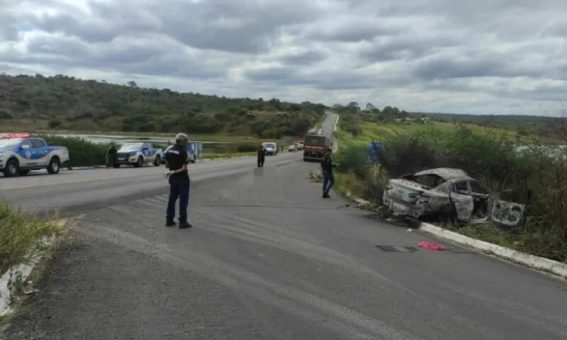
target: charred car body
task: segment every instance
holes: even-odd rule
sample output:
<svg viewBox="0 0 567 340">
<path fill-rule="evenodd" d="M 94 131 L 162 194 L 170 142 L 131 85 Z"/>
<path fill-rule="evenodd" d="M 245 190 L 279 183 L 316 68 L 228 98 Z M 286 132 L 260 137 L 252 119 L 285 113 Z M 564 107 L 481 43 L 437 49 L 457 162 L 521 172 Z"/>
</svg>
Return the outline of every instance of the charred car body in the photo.
<svg viewBox="0 0 567 340">
<path fill-rule="evenodd" d="M 462 223 L 482 223 L 490 220 L 503 225 L 514 227 L 522 223 L 526 205 L 500 200 L 497 195 L 487 190 L 476 180 L 461 169 L 439 168 L 419 172 L 389 181 L 383 195 L 383 206 L 378 209 L 383 218 L 393 214 L 422 220 L 441 219 L 445 218 L 454 219 Z"/>
</svg>

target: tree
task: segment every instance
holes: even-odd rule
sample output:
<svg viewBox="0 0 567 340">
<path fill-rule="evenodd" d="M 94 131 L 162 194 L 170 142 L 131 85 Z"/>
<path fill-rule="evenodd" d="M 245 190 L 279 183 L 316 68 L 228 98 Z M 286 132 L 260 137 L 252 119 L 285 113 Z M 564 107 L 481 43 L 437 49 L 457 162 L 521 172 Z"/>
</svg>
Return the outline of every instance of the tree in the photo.
<svg viewBox="0 0 567 340">
<path fill-rule="evenodd" d="M 360 107 L 358 103 L 353 101 L 348 104 L 347 107 L 348 108 L 350 112 L 357 113 L 360 111 Z"/>
<path fill-rule="evenodd" d="M 130 81 L 127 83 L 129 87 L 133 88 L 137 88 L 137 86 L 136 82 L 132 81 Z"/>
</svg>

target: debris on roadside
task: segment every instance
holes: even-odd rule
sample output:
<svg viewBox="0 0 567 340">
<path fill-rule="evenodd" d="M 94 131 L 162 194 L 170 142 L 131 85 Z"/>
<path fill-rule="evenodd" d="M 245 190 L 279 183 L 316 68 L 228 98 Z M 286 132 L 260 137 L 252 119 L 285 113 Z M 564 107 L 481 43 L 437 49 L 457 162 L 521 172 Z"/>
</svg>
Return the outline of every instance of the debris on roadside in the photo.
<svg viewBox="0 0 567 340">
<path fill-rule="evenodd" d="M 422 241 L 418 243 L 418 247 L 419 247 L 426 250 L 437 251 L 445 251 L 448 249 L 442 245 L 437 243 L 433 243 L 425 241 Z"/>
</svg>

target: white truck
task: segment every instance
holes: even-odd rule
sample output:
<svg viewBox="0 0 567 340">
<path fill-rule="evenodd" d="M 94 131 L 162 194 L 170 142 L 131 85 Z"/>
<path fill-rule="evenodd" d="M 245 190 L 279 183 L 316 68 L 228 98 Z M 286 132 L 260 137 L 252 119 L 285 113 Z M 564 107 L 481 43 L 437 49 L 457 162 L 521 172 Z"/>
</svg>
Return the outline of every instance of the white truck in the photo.
<svg viewBox="0 0 567 340">
<path fill-rule="evenodd" d="M 47 169 L 49 174 L 56 174 L 60 172 L 61 164 L 69 160 L 69 153 L 67 148 L 62 146 L 49 146 L 43 138 L 32 137 L 27 134 L 0 134 L 0 171 L 7 177 L 13 177 L 28 174 L 30 170 Z"/>
<path fill-rule="evenodd" d="M 265 150 L 266 155 L 270 155 L 273 156 L 277 155 L 278 151 L 277 143 L 275 142 L 265 142 L 261 144 L 263 145 L 262 146 Z"/>
</svg>

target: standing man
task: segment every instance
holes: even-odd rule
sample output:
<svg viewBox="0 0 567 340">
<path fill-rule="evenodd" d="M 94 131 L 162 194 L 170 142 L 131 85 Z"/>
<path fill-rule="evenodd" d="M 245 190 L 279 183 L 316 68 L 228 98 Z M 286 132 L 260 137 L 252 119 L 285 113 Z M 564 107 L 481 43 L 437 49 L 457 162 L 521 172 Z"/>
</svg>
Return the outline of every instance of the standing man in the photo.
<svg viewBox="0 0 567 340">
<path fill-rule="evenodd" d="M 321 166 L 323 178 L 323 198 L 330 198 L 329 191 L 333 187 L 334 183 L 334 179 L 333 170 L 334 165 L 332 164 L 331 151 L 327 150 L 322 161 L 321 162 Z"/>
<path fill-rule="evenodd" d="M 167 149 L 165 155 L 168 167 L 170 171 L 165 174 L 169 178 L 170 192 L 166 218 L 166 227 L 175 226 L 174 217 L 175 219 L 175 207 L 177 199 L 179 198 L 179 229 L 191 228 L 193 226 L 187 222 L 187 210 L 189 198 L 190 184 L 190 180 L 187 167 L 188 163 L 187 147 L 188 141 L 188 136 L 182 133 L 178 133 L 175 138 L 177 143 Z"/>
<path fill-rule="evenodd" d="M 114 166 L 116 162 L 116 157 L 117 151 L 116 146 L 113 142 L 110 147 L 107 151 L 106 160 L 106 166 L 109 167 Z"/>
<path fill-rule="evenodd" d="M 257 159 L 258 167 L 263 167 L 265 160 L 266 151 L 262 145 L 261 145 L 258 150 L 257 155 Z"/>
</svg>

